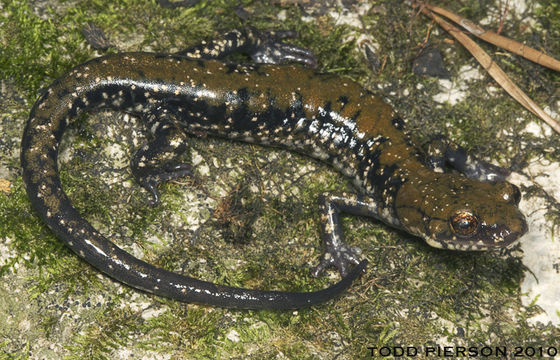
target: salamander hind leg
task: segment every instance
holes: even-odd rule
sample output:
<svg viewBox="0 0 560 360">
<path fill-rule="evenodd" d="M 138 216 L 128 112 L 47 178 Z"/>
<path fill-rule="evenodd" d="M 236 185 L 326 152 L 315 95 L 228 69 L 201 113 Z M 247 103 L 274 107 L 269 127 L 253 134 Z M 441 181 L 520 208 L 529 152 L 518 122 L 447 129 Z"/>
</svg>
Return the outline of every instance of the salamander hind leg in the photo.
<svg viewBox="0 0 560 360">
<path fill-rule="evenodd" d="M 161 199 L 157 187 L 160 183 L 178 178 L 192 175 L 192 169 L 191 164 L 181 163 L 176 160 L 186 149 L 185 138 L 184 133 L 174 125 L 172 119 L 173 115 L 167 109 L 160 109 L 147 116 L 148 125 L 153 135 L 153 139 L 136 152 L 132 159 L 131 164 L 132 172 L 137 182 L 149 192 L 152 196 L 151 205 L 157 205 Z"/>
<path fill-rule="evenodd" d="M 492 164 L 471 155 L 462 147 L 454 143 L 443 137 L 438 137 L 429 142 L 427 153 L 428 151 L 427 165 L 436 172 L 444 172 L 447 166 L 453 168 L 471 179 L 486 182 L 495 182 L 505 180 L 510 174 L 509 170 Z"/>
<path fill-rule="evenodd" d="M 350 267 L 354 266 L 360 263 L 361 249 L 345 244 L 340 221 L 340 213 L 345 212 L 356 215 L 372 217 L 376 217 L 377 213 L 377 206 L 373 200 L 364 196 L 354 194 L 342 193 L 327 193 L 320 196 L 319 201 L 320 210 L 322 235 L 325 252 L 320 262 L 313 271 L 312 276 L 318 276 L 323 273 L 325 269 L 332 266 L 336 267 L 343 277 L 350 271 Z"/>
</svg>

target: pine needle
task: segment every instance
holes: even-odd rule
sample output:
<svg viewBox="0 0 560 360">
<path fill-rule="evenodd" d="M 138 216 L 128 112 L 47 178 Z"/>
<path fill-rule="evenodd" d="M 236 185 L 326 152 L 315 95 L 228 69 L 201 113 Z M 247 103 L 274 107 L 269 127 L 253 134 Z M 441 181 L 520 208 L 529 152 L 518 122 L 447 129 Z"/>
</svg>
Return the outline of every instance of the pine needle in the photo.
<svg viewBox="0 0 560 360">
<path fill-rule="evenodd" d="M 560 123 L 546 113 L 521 90 L 491 58 L 484 50 L 462 31 L 456 27 L 435 14 L 431 10 L 449 18 L 454 21 L 460 24 L 471 33 L 495 45 L 506 49 L 529 59 L 537 63 L 548 67 L 555 70 L 560 71 L 560 62 L 536 50 L 512 40 L 484 30 L 470 21 L 444 9 L 426 4 L 418 4 L 421 6 L 420 10 L 435 21 L 468 50 L 482 66 L 506 92 L 527 109 L 544 121 L 558 133 L 560 133 Z"/>
</svg>

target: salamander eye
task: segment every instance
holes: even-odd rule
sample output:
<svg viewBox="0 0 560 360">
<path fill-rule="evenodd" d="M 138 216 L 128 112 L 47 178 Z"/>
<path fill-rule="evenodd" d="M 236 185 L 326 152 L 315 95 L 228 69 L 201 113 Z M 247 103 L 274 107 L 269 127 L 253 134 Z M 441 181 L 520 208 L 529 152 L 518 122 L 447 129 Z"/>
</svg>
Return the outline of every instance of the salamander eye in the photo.
<svg viewBox="0 0 560 360">
<path fill-rule="evenodd" d="M 462 236 L 469 236 L 475 233 L 478 229 L 479 221 L 477 216 L 471 212 L 462 210 L 464 211 L 459 211 L 454 215 L 450 219 L 453 232 L 457 235 Z"/>
<path fill-rule="evenodd" d="M 521 198 L 521 194 L 519 188 L 515 185 L 511 184 L 512 188 L 511 195 L 511 199 L 512 199 L 514 204 L 517 205 L 519 204 Z"/>
</svg>

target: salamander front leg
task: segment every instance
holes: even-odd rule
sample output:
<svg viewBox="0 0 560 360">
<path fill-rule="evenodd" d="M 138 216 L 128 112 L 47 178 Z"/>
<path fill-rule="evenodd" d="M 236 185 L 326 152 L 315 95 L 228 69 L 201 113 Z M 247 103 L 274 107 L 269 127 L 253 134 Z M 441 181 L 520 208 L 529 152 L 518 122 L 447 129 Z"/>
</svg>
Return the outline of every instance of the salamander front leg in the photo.
<svg viewBox="0 0 560 360">
<path fill-rule="evenodd" d="M 192 176 L 192 168 L 190 164 L 180 163 L 176 160 L 186 149 L 184 134 L 170 120 L 172 116 L 165 110 L 159 109 L 148 121 L 154 139 L 137 151 L 131 162 L 132 173 L 140 185 L 150 192 L 152 196 L 151 205 L 158 205 L 160 198 L 157 188 L 158 184 L 174 179 L 187 176 Z"/>
<path fill-rule="evenodd" d="M 377 213 L 377 206 L 373 200 L 364 196 L 354 194 L 342 193 L 327 193 L 320 196 L 319 201 L 320 210 L 322 235 L 325 252 L 319 264 L 315 268 L 312 273 L 313 276 L 318 276 L 323 273 L 326 268 L 333 266 L 337 268 L 343 277 L 347 275 L 351 266 L 357 265 L 360 261 L 361 249 L 348 245 L 344 241 L 342 230 L 339 217 L 341 212 L 345 212 L 356 215 L 372 217 L 376 217 Z"/>
<path fill-rule="evenodd" d="M 309 67 L 313 68 L 317 67 L 317 60 L 313 53 L 309 50 L 292 45 L 283 43 L 282 40 L 284 39 L 297 37 L 297 32 L 289 30 L 259 32 L 256 28 L 251 28 L 246 32 L 249 39 L 247 46 L 247 51 L 255 63 L 270 64 L 279 64 L 291 62 L 300 63 Z"/>
<path fill-rule="evenodd" d="M 233 53 L 245 53 L 249 55 L 255 63 L 264 64 L 278 64 L 292 62 L 299 63 L 312 68 L 317 67 L 317 60 L 313 53 L 306 49 L 282 42 L 284 39 L 297 37 L 297 32 L 288 30 L 272 31 L 260 31 L 252 27 L 248 27 L 242 30 L 234 30 L 225 34 L 221 39 L 205 42 L 200 45 L 189 48 L 179 52 L 176 54 L 195 59 L 221 59 Z"/>
<path fill-rule="evenodd" d="M 428 146 L 428 154 L 427 165 L 435 171 L 440 172 L 444 172 L 447 166 L 453 168 L 463 174 L 468 178 L 484 182 L 495 182 L 504 180 L 509 176 L 510 171 L 504 168 L 494 165 L 469 154 L 464 148 L 442 137 L 438 137 L 430 142 Z"/>
</svg>

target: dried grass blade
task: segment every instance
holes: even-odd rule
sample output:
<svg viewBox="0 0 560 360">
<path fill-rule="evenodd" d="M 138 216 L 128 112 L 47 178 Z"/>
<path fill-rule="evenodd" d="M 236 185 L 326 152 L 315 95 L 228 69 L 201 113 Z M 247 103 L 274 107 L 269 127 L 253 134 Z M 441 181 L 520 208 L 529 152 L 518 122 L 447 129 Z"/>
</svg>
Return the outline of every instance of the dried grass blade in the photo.
<svg viewBox="0 0 560 360">
<path fill-rule="evenodd" d="M 456 23 L 460 25 L 469 32 L 485 41 L 524 57 L 538 64 L 560 72 L 560 61 L 539 51 L 514 40 L 502 36 L 490 31 L 484 29 L 471 21 L 442 8 L 428 4 L 423 4 L 420 6 L 424 6 L 434 12 L 446 17 Z"/>
<path fill-rule="evenodd" d="M 558 133 L 560 133 L 560 123 L 555 120 L 547 114 L 535 103 L 516 85 L 515 85 L 502 69 L 496 64 L 486 52 L 464 33 L 457 28 L 433 13 L 426 8 L 422 8 L 422 12 L 433 19 L 465 47 L 477 60 L 483 67 L 510 95 L 527 109 L 544 121 Z"/>
</svg>

